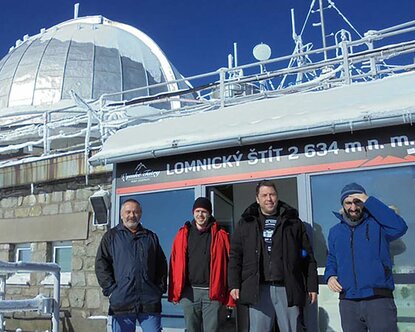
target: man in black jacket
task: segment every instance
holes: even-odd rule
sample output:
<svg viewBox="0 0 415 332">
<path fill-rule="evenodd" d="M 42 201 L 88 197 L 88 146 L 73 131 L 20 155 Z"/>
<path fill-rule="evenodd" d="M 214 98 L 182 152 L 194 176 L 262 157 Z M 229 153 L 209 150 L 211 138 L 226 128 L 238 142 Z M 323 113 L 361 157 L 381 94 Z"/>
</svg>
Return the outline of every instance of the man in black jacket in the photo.
<svg viewBox="0 0 415 332">
<path fill-rule="evenodd" d="M 273 324 L 276 315 L 279 331 L 290 332 L 302 331 L 303 327 L 300 317 L 301 308 L 305 305 L 307 294 L 311 303 L 316 302 L 318 289 L 317 266 L 305 228 L 298 216 L 298 212 L 287 204 L 278 200 L 277 191 L 273 182 L 265 180 L 256 185 L 256 201 L 246 209 L 234 232 L 231 242 L 229 268 L 229 286 L 231 290 L 231 296 L 240 303 L 249 305 L 250 332 L 263 332 L 272 331 Z"/>
<path fill-rule="evenodd" d="M 160 245 L 157 235 L 141 225 L 142 208 L 137 200 L 129 199 L 122 204 L 121 211 L 121 223 L 104 234 L 97 252 L 95 267 L 97 278 L 105 296 L 109 296 L 109 315 L 112 315 L 112 332 L 134 332 L 137 319 L 144 332 L 161 332 L 161 296 L 166 291 L 167 281 L 167 265 L 166 258 Z"/>
</svg>

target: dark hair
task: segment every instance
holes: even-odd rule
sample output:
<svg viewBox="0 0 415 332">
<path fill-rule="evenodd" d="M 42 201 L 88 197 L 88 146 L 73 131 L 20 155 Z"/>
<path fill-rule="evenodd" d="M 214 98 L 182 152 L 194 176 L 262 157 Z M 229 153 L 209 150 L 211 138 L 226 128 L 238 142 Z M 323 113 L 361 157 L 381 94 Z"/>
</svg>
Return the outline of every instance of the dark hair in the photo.
<svg viewBox="0 0 415 332">
<path fill-rule="evenodd" d="M 259 192 L 261 187 L 273 187 L 276 193 L 278 194 L 278 192 L 276 186 L 272 181 L 268 180 L 263 180 L 259 182 L 256 187 L 256 196 L 258 196 Z"/>
</svg>

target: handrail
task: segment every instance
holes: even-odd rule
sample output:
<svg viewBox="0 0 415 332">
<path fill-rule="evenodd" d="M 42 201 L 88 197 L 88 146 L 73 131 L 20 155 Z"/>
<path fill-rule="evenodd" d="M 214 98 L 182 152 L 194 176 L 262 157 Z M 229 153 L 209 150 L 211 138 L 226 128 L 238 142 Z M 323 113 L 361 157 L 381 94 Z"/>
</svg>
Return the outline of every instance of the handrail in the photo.
<svg viewBox="0 0 415 332">
<path fill-rule="evenodd" d="M 51 313 L 52 325 L 52 332 L 59 332 L 59 322 L 60 300 L 60 275 L 61 269 L 59 265 L 54 263 L 37 263 L 19 262 L 15 263 L 0 261 L 0 273 L 23 272 L 50 272 L 53 276 L 53 298 L 47 298 L 40 294 L 33 299 L 17 300 L 4 300 L 5 294 L 5 288 L 6 284 L 5 281 L 0 283 L 1 286 L 0 291 L 0 312 L 25 311 L 31 311 L 36 310 L 45 313 Z M 0 324 L 0 332 L 3 332 L 3 324 Z M 3 323 L 1 319 L 0 322 Z"/>
</svg>

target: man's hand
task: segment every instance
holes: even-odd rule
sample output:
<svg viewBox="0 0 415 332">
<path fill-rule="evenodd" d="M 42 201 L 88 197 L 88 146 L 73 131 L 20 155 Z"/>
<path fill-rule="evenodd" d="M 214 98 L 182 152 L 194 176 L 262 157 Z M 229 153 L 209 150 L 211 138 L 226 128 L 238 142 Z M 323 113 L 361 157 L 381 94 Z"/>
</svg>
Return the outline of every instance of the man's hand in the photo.
<svg viewBox="0 0 415 332">
<path fill-rule="evenodd" d="M 331 276 L 329 279 L 327 284 L 330 290 L 334 292 L 340 293 L 342 291 L 342 287 L 338 281 L 337 280 L 337 276 Z"/>
<path fill-rule="evenodd" d="M 364 204 L 368 198 L 368 196 L 366 194 L 362 193 L 354 193 L 356 194 L 352 194 L 348 196 L 354 198 L 352 199 L 357 199 L 363 202 Z"/>
<path fill-rule="evenodd" d="M 317 299 L 317 293 L 315 292 L 309 292 L 308 294 L 309 296 L 310 304 L 312 304 L 316 303 Z"/>
<path fill-rule="evenodd" d="M 239 299 L 239 289 L 232 289 L 230 292 L 230 294 L 235 301 Z"/>
</svg>

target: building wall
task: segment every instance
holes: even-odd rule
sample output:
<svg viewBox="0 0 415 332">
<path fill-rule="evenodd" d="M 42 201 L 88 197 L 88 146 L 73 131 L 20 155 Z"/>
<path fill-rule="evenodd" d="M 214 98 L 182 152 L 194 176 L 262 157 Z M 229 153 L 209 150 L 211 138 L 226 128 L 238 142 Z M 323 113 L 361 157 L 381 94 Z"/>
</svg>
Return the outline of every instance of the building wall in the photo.
<svg viewBox="0 0 415 332">
<path fill-rule="evenodd" d="M 8 195 L 0 200 L 0 227 L 12 220 L 19 224 L 19 229 L 10 229 L 8 243 L 0 243 L 0 260 L 7 261 L 14 261 L 14 249 L 17 244 L 15 239 L 22 235 L 15 232 L 25 232 L 23 223 L 56 215 L 56 223 L 65 217 L 84 215 L 84 220 L 76 220 L 76 224 L 87 223 L 85 238 L 67 239 L 72 241 L 72 269 L 70 275 L 70 283 L 61 287 L 61 331 L 105 331 L 106 319 L 91 319 L 89 317 L 106 316 L 108 308 L 108 300 L 103 297 L 94 272 L 95 255 L 103 233 L 107 230 L 107 226 L 93 226 L 93 214 L 89 202 L 89 196 L 98 190 L 98 184 L 104 189 L 110 189 L 110 173 L 105 173 L 90 179 L 88 186 L 78 181 L 74 178 L 58 183 L 42 184 L 42 193 L 13 195 L 13 190 L 7 189 Z M 46 296 L 52 296 L 53 289 L 52 285 L 41 285 L 46 277 L 45 273 L 31 273 L 29 284 L 19 285 L 6 285 L 6 299 L 17 299 L 32 298 L 40 293 Z M 25 331 L 50 330 L 50 319 L 35 313 L 20 313 L 6 314 L 6 328 L 15 330 L 18 326 Z M 52 258 L 51 241 L 40 241 L 32 242 L 29 235 L 27 243 L 31 243 L 32 262 L 50 262 Z M 51 233 L 40 227 L 38 232 L 53 237 Z M 21 193 L 25 190 L 16 190 L 15 193 Z M 4 195 L 5 189 L 2 189 Z"/>
</svg>

